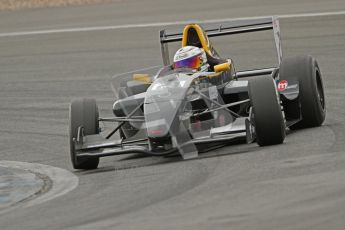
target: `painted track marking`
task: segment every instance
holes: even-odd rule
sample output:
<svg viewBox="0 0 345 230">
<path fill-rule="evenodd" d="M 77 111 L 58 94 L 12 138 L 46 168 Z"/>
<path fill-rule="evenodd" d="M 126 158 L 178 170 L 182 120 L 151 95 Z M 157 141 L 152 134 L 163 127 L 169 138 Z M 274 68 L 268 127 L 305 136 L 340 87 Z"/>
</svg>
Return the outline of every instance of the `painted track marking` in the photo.
<svg viewBox="0 0 345 230">
<path fill-rule="evenodd" d="M 235 18 L 212 19 L 208 20 L 197 20 L 177 21 L 169 22 L 153 23 L 133 24 L 129 24 L 109 26 L 84 27 L 69 28 L 61 29 L 42 30 L 30 31 L 10 32 L 0 33 L 0 38 L 3 37 L 24 36 L 31 35 L 42 35 L 58 33 L 84 32 L 97 31 L 113 30 L 122 29 L 136 28 L 155 27 L 167 26 L 188 24 L 189 23 L 217 23 L 227 21 L 252 20 L 265 18 L 273 16 L 271 15 L 268 16 L 249 17 Z M 324 12 L 310 13 L 292 14 L 274 15 L 280 18 L 292 18 L 305 17 L 328 16 L 345 15 L 345 11 L 337 11 L 335 12 Z"/>
<path fill-rule="evenodd" d="M 24 170 L 37 174 L 47 176 L 53 182 L 49 190 L 33 199 L 31 199 L 26 202 L 20 203 L 11 208 L 24 207 L 28 207 L 40 204 L 56 198 L 65 194 L 75 189 L 79 185 L 79 180 L 77 176 L 67 170 L 51 166 L 36 163 L 32 163 L 12 161 L 0 161 L 0 166 L 7 168 L 12 168 Z M 7 211 L 12 208 L 3 210 Z"/>
</svg>

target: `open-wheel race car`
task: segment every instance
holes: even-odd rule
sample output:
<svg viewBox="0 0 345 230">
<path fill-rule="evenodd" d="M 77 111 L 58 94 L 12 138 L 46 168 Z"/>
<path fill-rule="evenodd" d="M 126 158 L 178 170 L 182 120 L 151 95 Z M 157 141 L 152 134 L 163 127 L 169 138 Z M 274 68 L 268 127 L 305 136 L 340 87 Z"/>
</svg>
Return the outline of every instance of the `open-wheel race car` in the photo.
<svg viewBox="0 0 345 230">
<path fill-rule="evenodd" d="M 281 47 L 279 23 L 277 18 L 267 18 L 258 20 L 243 22 L 235 24 L 227 23 L 205 30 L 198 24 L 187 24 L 182 33 L 169 33 L 164 30 L 160 31 L 160 42 L 164 67 L 157 70 L 149 69 L 140 73 L 130 73 L 114 76 L 113 85 L 116 95 L 113 111 L 114 117 L 100 117 L 95 99 L 88 98 L 74 99 L 70 106 L 70 153 L 74 169 L 93 169 L 98 167 L 100 157 L 137 153 L 155 156 L 165 156 L 178 153 L 185 159 L 194 158 L 200 153 L 241 140 L 251 143 L 255 141 L 261 146 L 272 145 L 283 143 L 287 128 L 293 129 L 320 126 L 325 118 L 325 99 L 321 74 L 317 61 L 312 56 L 300 56 L 283 59 Z M 278 59 L 278 67 L 235 71 L 233 60 L 220 58 L 209 39 L 212 37 L 254 32 L 264 30 L 273 30 Z M 172 42 L 182 42 L 182 47 L 191 46 L 202 48 L 206 53 L 209 66 L 208 71 L 197 71 L 187 68 L 172 68 L 167 44 Z M 113 130 L 104 131 L 100 129 L 100 122 L 110 122 L 114 124 Z"/>
</svg>

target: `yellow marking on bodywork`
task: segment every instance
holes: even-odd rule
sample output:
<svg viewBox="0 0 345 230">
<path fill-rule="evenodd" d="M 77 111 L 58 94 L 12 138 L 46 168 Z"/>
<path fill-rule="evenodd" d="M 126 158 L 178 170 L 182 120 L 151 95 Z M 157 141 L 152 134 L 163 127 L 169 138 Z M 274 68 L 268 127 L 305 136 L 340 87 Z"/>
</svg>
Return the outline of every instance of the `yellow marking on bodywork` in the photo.
<svg viewBox="0 0 345 230">
<path fill-rule="evenodd" d="M 219 73 L 208 74 L 210 75 L 201 76 L 195 79 L 195 80 L 199 80 L 210 79 L 221 76 L 222 72 L 217 72 Z"/>
<path fill-rule="evenodd" d="M 150 76 L 147 74 L 133 74 L 133 80 L 140 81 L 141 81 L 147 84 L 151 84 L 152 82 Z"/>
<path fill-rule="evenodd" d="M 231 69 L 231 63 L 227 62 L 225 63 L 219 64 L 214 66 L 214 71 L 218 73 L 219 72 L 221 72 L 226 71 Z"/>
</svg>

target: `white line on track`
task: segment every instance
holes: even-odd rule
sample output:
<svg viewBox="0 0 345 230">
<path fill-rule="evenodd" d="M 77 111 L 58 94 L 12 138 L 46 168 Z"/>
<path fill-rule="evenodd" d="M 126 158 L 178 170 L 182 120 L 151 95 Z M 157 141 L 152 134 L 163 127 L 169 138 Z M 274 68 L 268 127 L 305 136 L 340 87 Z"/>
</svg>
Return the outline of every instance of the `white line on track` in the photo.
<svg viewBox="0 0 345 230">
<path fill-rule="evenodd" d="M 215 23 L 227 21 L 250 20 L 265 18 L 273 16 L 271 15 L 269 16 L 248 17 L 236 18 L 210 19 L 211 20 L 195 20 L 179 21 L 167 22 L 153 23 L 133 24 L 129 24 L 109 26 L 84 27 L 57 29 L 46 30 L 28 31 L 12 32 L 4 33 L 0 33 L 0 37 L 26 36 L 27 35 L 41 35 L 59 33 L 82 32 L 97 31 L 112 30 L 134 28 L 157 27 L 173 25 L 181 25 L 191 23 Z M 345 15 L 345 11 L 337 11 L 335 12 L 326 12 L 308 13 L 294 14 L 274 15 L 280 18 L 292 18 L 305 17 L 328 16 Z"/>
<path fill-rule="evenodd" d="M 52 181 L 52 187 L 46 192 L 40 195 L 33 199 L 31 199 L 26 202 L 21 203 L 17 205 L 13 206 L 13 208 L 20 207 L 28 207 L 42 203 L 53 199 L 63 195 L 73 190 L 78 186 L 79 180 L 77 176 L 67 170 L 51 166 L 35 163 L 31 163 L 15 161 L 0 161 L 0 166 L 2 167 L 19 169 L 46 176 Z M 8 209 L 3 210 L 8 212 Z"/>
</svg>

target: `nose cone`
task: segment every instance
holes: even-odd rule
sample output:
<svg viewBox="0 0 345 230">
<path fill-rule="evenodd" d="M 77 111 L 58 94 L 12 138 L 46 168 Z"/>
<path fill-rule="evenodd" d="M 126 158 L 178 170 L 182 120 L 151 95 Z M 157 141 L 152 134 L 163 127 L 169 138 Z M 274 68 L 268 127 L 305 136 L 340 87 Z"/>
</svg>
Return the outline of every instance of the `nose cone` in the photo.
<svg viewBox="0 0 345 230">
<path fill-rule="evenodd" d="M 181 108 L 187 96 L 188 89 L 193 81 L 193 77 L 183 74 L 175 74 L 162 77 L 156 80 L 148 89 L 146 93 L 144 107 L 144 112 L 146 124 L 147 132 L 149 138 L 157 138 L 172 135 L 168 132 L 174 132 L 174 129 L 178 126 L 179 118 L 180 113 L 183 112 Z"/>
<path fill-rule="evenodd" d="M 174 127 L 175 127 L 174 123 L 179 121 L 179 108 L 182 101 L 178 101 L 170 100 L 172 101 L 165 100 L 167 101 L 155 101 L 151 103 L 145 103 L 144 106 L 146 125 L 147 133 L 149 138 L 156 138 L 170 136 L 169 132 L 174 132 Z"/>
</svg>

